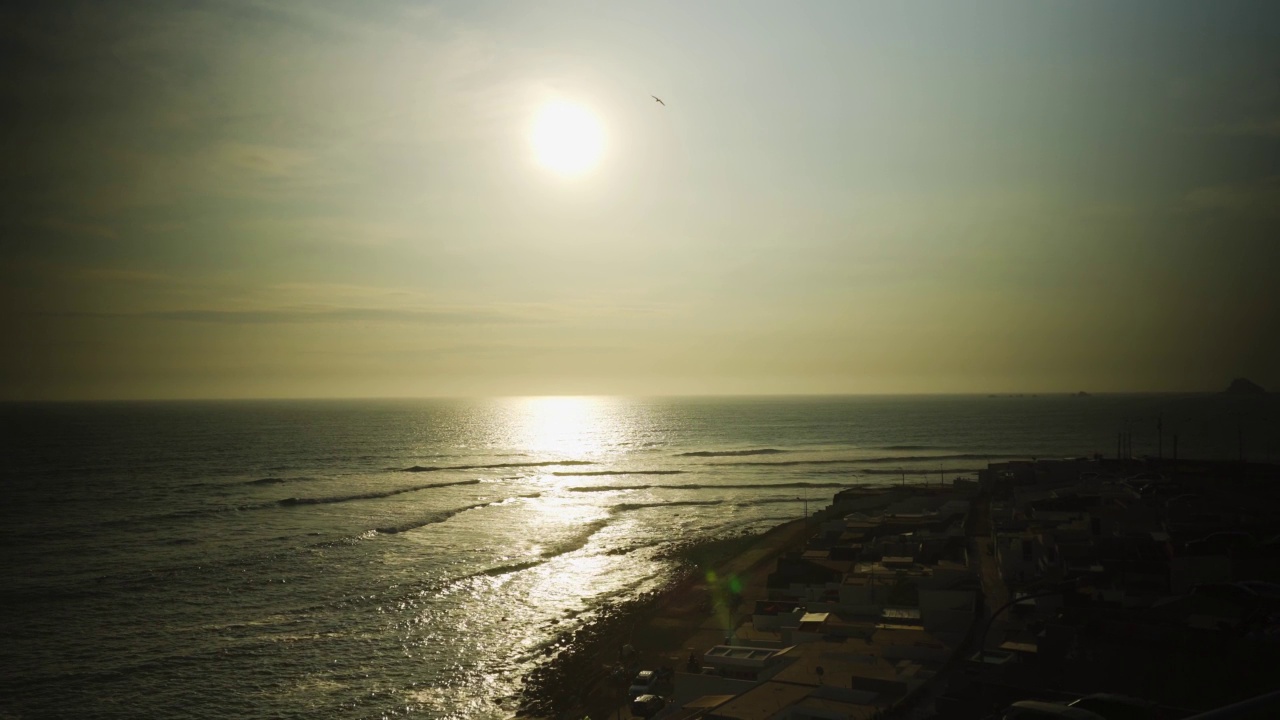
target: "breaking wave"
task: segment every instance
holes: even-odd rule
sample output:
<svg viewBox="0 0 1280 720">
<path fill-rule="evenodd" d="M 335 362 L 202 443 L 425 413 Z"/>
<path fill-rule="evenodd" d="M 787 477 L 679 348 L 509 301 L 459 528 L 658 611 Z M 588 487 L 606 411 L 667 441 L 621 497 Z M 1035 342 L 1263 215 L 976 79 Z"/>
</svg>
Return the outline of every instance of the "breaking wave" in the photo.
<svg viewBox="0 0 1280 720">
<path fill-rule="evenodd" d="M 955 460 L 986 460 L 1028 458 L 1031 456 L 1018 454 L 966 454 L 922 455 L 882 456 L 865 458 L 765 461 L 747 461 L 712 463 L 713 465 L 734 466 L 778 466 L 874 464 L 921 462 Z"/>
<path fill-rule="evenodd" d="M 679 453 L 676 457 L 733 457 L 748 456 L 781 454 L 788 451 L 772 448 L 761 448 L 759 449 L 731 450 L 725 451 L 698 451 Z"/>
<path fill-rule="evenodd" d="M 377 532 L 381 534 L 398 534 L 430 525 L 444 522 L 462 513 L 482 508 L 501 505 L 518 499 L 530 499 L 539 497 L 540 493 L 527 494 L 504 499 L 473 504 L 431 514 L 421 519 L 404 523 L 399 525 L 376 528 Z"/>
<path fill-rule="evenodd" d="M 869 468 L 863 470 L 864 473 L 871 475 L 899 475 L 904 471 L 894 468 Z M 907 475 L 916 476 L 923 474 L 935 474 L 938 472 L 936 468 L 922 470 L 917 467 L 905 472 Z M 980 469 L 974 468 L 946 468 L 945 472 L 949 474 L 960 473 L 975 473 L 980 472 Z"/>
<path fill-rule="evenodd" d="M 695 501 L 677 501 L 642 503 L 626 503 L 613 506 L 612 510 L 616 512 L 627 512 L 644 509 L 653 508 L 662 508 L 686 506 L 714 506 L 724 504 L 725 500 L 717 500 Z"/>
<path fill-rule="evenodd" d="M 674 475 L 687 473 L 683 470 L 606 470 L 604 471 L 560 471 L 552 472 L 551 475 L 563 477 L 576 476 L 599 476 L 622 475 Z"/>
<path fill-rule="evenodd" d="M 298 482 L 306 482 L 318 480 L 317 478 L 308 476 L 282 477 L 276 477 L 272 476 L 254 480 L 247 481 L 243 484 L 252 485 L 271 485 Z"/>
<path fill-rule="evenodd" d="M 796 481 L 783 483 L 763 483 L 703 484 L 699 483 L 679 484 L 647 484 L 620 486 L 597 485 L 589 486 L 576 486 L 564 489 L 571 492 L 594 492 L 657 489 L 686 490 L 721 489 L 763 489 L 786 488 L 840 488 L 851 487 L 850 483 Z"/>
<path fill-rule="evenodd" d="M 399 470 L 405 472 L 429 472 L 495 469 L 533 467 L 570 466 L 592 465 L 594 462 L 575 460 L 559 461 L 523 462 L 465 465 L 435 466 L 424 466 L 416 465 Z"/>
<path fill-rule="evenodd" d="M 361 500 L 379 499 L 417 491 L 454 486 L 479 484 L 480 480 L 472 480 L 412 486 L 390 490 L 349 495 L 306 498 L 293 497 L 279 500 L 277 504 L 283 506 L 330 504 Z"/>
<path fill-rule="evenodd" d="M 802 502 L 802 499 L 798 497 L 786 497 L 784 498 L 764 498 L 739 502 L 733 504 L 734 507 L 750 507 L 773 504 L 792 503 Z M 815 502 L 815 504 L 820 504 L 820 502 Z"/>
</svg>

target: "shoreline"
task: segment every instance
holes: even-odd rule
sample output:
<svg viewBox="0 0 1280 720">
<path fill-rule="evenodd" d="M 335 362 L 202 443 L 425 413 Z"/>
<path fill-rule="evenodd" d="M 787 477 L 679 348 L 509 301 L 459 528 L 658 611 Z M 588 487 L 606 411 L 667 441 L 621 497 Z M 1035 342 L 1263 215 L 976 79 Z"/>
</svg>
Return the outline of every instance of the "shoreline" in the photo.
<svg viewBox="0 0 1280 720">
<path fill-rule="evenodd" d="M 567 640 L 569 648 L 529 674 L 520 693 L 516 717 L 611 716 L 625 701 L 625 689 L 636 664 L 642 668 L 681 667 L 692 648 L 698 655 L 724 639 L 750 611 L 750 604 L 733 602 L 752 590 L 761 590 L 776 558 L 802 545 L 814 533 L 825 514 L 821 510 L 808 518 L 785 522 L 759 534 L 707 540 L 677 549 L 671 554 L 684 560 L 682 572 L 664 589 L 603 609 L 598 618 L 575 630 Z M 621 649 L 629 643 L 636 651 L 630 667 L 622 662 Z"/>
</svg>

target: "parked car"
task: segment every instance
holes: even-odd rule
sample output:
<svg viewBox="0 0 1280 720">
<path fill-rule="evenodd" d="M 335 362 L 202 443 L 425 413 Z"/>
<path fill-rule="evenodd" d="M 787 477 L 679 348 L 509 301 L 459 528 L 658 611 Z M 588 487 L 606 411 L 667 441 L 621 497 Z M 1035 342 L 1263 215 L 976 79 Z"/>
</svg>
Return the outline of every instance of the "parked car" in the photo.
<svg viewBox="0 0 1280 720">
<path fill-rule="evenodd" d="M 1158 720 L 1160 716 L 1158 710 L 1159 706 L 1153 702 L 1116 694 L 1092 694 L 1069 703 L 1070 707 L 1082 708 L 1093 712 L 1101 716 L 1106 720 Z"/>
<path fill-rule="evenodd" d="M 645 694 L 637 697 L 631 702 L 630 710 L 633 716 L 644 718 L 651 718 L 663 709 L 666 703 L 665 699 L 659 696 L 651 694 Z"/>
<path fill-rule="evenodd" d="M 657 688 L 659 680 L 658 674 L 654 671 L 650 670 L 641 670 L 634 677 L 628 690 L 628 697 L 635 698 L 642 695 L 653 694 Z"/>
</svg>

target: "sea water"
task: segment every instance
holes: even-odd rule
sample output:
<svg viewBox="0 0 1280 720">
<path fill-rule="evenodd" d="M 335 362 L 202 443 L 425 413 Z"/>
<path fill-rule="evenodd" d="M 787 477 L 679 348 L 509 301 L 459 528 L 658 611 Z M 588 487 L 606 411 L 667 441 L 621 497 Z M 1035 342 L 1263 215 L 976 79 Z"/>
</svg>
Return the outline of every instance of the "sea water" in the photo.
<svg viewBox="0 0 1280 720">
<path fill-rule="evenodd" d="M 183 402 L 0 405 L 0 573 L 0 717 L 486 718 L 511 716 L 524 675 L 563 648 L 566 635 L 606 604 L 662 587 L 674 568 L 663 552 L 678 543 L 768 528 L 825 505 L 841 487 L 864 484 L 940 482 L 1006 458 L 1115 455 L 1117 433 L 1132 433 L 1134 455 L 1171 455 L 1176 433 L 1181 457 L 1277 461 L 1280 426 L 1275 399 L 1191 396 L 896 397 L 640 399 L 602 397 L 469 400 Z"/>
</svg>

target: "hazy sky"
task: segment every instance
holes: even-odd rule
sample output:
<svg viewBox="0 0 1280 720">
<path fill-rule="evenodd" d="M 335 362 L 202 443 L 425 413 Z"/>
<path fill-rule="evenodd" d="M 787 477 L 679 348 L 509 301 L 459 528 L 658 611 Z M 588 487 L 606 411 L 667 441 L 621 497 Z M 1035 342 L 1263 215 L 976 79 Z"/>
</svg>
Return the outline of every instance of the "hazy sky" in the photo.
<svg viewBox="0 0 1280 720">
<path fill-rule="evenodd" d="M 40 2 L 0 11 L 0 116 L 4 125 L 0 227 L 0 399 L 409 395 L 1218 390 L 1237 374 L 1280 389 L 1280 4 L 1222 2 L 616 2 L 281 2 Z M 590 109 L 604 130 L 604 156 L 587 173 L 567 178 L 536 163 L 529 137 L 538 109 L 558 100 Z"/>
</svg>

